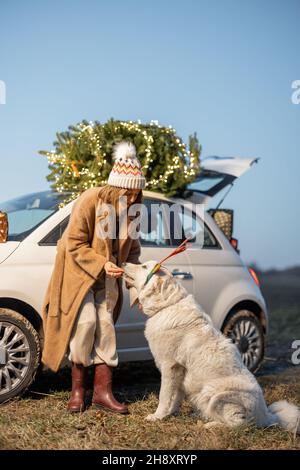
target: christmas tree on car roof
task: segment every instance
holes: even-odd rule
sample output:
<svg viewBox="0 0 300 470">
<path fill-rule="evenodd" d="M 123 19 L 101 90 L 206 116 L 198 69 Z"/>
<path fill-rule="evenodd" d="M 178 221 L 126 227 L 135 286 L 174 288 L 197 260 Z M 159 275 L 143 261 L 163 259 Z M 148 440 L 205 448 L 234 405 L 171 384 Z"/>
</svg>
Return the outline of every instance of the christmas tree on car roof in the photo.
<svg viewBox="0 0 300 470">
<path fill-rule="evenodd" d="M 163 193 L 168 196 L 180 195 L 188 183 L 192 182 L 200 171 L 200 160 L 201 148 L 196 133 L 189 136 L 189 146 L 185 145 L 172 126 L 161 126 L 156 120 L 144 124 L 139 121 L 123 121 L 111 119 L 104 123 L 83 120 L 79 124 L 69 126 L 67 131 L 56 134 L 57 139 L 54 143 L 54 151 L 40 151 L 39 154 L 47 156 L 50 173 L 46 178 L 51 184 L 51 188 L 63 195 L 61 206 L 76 198 L 79 194 L 90 187 L 101 186 L 106 184 L 113 162 L 112 152 L 114 144 L 124 140 L 131 142 L 135 145 L 142 166 L 142 170 L 147 182 L 146 189 Z"/>
</svg>

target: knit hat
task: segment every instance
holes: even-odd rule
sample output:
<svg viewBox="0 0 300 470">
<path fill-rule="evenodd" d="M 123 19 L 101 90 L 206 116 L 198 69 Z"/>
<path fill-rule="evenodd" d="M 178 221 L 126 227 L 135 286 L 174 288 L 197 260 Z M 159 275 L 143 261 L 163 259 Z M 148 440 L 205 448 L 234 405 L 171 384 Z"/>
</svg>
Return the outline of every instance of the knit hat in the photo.
<svg viewBox="0 0 300 470">
<path fill-rule="evenodd" d="M 136 148 L 131 142 L 122 141 L 114 146 L 113 153 L 114 164 L 110 173 L 107 183 L 112 186 L 131 189 L 144 189 L 146 182 L 141 170 L 141 165 L 136 155 Z"/>
</svg>

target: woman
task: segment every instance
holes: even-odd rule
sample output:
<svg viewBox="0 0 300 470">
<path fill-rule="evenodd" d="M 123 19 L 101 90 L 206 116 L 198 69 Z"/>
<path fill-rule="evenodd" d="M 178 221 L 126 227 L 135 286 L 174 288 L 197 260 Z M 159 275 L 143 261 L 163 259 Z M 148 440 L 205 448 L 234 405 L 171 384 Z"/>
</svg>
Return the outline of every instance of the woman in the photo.
<svg viewBox="0 0 300 470">
<path fill-rule="evenodd" d="M 72 393 L 68 405 L 69 412 L 79 412 L 85 410 L 85 398 L 87 367 L 95 366 L 93 404 L 111 411 L 124 414 L 128 412 L 127 406 L 118 402 L 112 394 L 112 370 L 118 363 L 114 325 L 120 312 L 122 304 L 122 287 L 121 278 L 123 271 L 121 264 L 125 262 L 139 263 L 140 249 L 139 238 L 128 235 L 128 228 L 135 220 L 129 213 L 128 209 L 134 203 L 142 203 L 142 190 L 145 186 L 145 180 L 133 144 L 122 142 L 114 147 L 114 164 L 109 176 L 107 185 L 100 188 L 91 188 L 83 192 L 74 203 L 68 225 L 57 246 L 57 253 L 54 267 L 43 304 L 44 344 L 42 362 L 54 371 L 58 370 L 66 355 L 72 363 Z M 128 199 L 124 219 L 120 200 L 121 196 Z M 131 306 L 137 301 L 136 293 L 132 287 L 130 290 Z M 107 229 L 113 220 L 117 222 L 117 230 L 110 233 Z"/>
</svg>

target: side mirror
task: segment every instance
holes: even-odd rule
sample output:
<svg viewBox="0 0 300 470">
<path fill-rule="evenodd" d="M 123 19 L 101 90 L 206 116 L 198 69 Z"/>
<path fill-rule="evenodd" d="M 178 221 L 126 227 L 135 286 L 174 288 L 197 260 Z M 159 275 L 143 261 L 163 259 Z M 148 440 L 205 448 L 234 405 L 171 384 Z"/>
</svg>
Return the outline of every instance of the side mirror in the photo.
<svg viewBox="0 0 300 470">
<path fill-rule="evenodd" d="M 4 243 L 7 242 L 8 234 L 8 220 L 7 213 L 0 210 L 0 243 Z"/>
<path fill-rule="evenodd" d="M 223 232 L 228 240 L 231 240 L 233 232 L 233 217 L 234 213 L 232 209 L 209 209 L 208 211 L 218 226 Z"/>
</svg>

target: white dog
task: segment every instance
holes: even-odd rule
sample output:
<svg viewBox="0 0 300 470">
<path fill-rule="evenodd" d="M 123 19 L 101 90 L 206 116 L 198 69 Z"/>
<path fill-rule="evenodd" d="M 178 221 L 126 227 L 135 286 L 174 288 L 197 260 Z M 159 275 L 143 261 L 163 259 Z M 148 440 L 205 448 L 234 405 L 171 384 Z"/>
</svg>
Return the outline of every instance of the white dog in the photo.
<svg viewBox="0 0 300 470">
<path fill-rule="evenodd" d="M 300 433 L 300 411 L 296 406 L 284 401 L 277 402 L 267 407 L 259 384 L 243 363 L 237 347 L 219 331 L 214 327 L 210 318 L 196 302 L 194 298 L 172 275 L 164 266 L 145 284 L 147 276 L 156 263 L 154 260 L 140 265 L 123 263 L 125 281 L 137 289 L 139 301 L 147 318 L 145 334 L 157 366 L 161 373 L 161 384 L 158 407 L 154 414 L 148 415 L 146 419 L 153 421 L 168 416 L 177 412 L 184 397 L 188 399 L 197 413 L 207 422 L 206 427 L 223 424 L 232 427 L 248 423 L 252 423 L 259 427 L 265 427 L 277 424 L 288 430 Z"/>
</svg>

